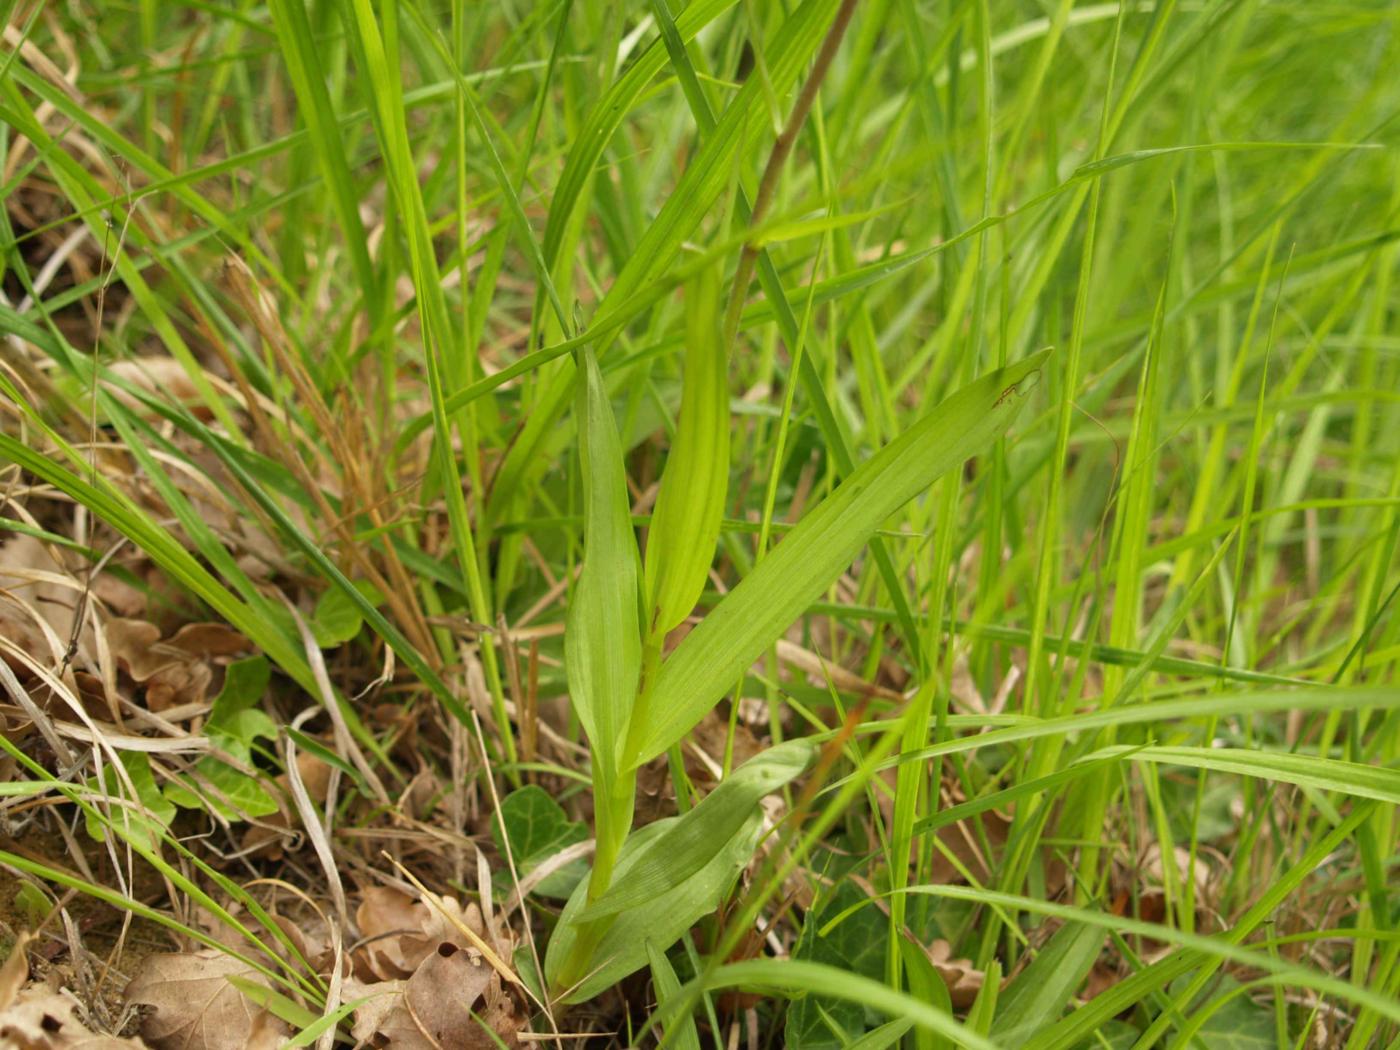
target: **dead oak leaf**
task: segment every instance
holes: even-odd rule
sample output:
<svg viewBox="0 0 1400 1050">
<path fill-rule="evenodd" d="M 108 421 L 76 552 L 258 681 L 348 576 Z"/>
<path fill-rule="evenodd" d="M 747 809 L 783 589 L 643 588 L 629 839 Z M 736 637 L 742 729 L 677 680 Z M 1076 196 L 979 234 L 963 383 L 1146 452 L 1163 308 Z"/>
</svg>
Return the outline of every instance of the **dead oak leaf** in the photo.
<svg viewBox="0 0 1400 1050">
<path fill-rule="evenodd" d="M 160 629 L 148 621 L 114 618 L 105 623 L 104 630 L 110 651 L 134 681 L 144 686 L 147 706 L 153 711 L 160 711 L 178 703 L 203 701 L 213 678 L 212 660 L 246 651 L 249 644 L 242 635 L 223 624 L 211 623 L 186 624 L 169 639 L 162 641 Z"/>
<path fill-rule="evenodd" d="M 142 1024 L 142 1036 L 157 1050 L 270 1050 L 280 1045 L 288 1030 L 284 1024 L 247 998 L 228 980 L 232 976 L 243 976 L 259 983 L 264 983 L 246 963 L 211 948 L 193 953 L 163 953 L 148 957 L 140 974 L 127 986 L 127 1001 L 155 1008 Z"/>
<path fill-rule="evenodd" d="M 352 978 L 345 987 L 345 999 L 367 999 L 354 1012 L 353 1036 L 363 1044 L 392 1050 L 485 1050 L 501 1045 L 518 1046 L 515 1036 L 520 1026 L 508 995 L 501 990 L 499 976 L 486 964 L 451 943 L 444 942 L 425 957 L 409 979 L 364 983 Z"/>
<path fill-rule="evenodd" d="M 356 920 L 365 943 L 355 954 L 356 969 L 363 979 L 398 980 L 410 977 L 430 955 L 444 945 L 466 948 L 473 947 L 462 931 L 463 926 L 489 943 L 480 911 L 473 902 L 464 909 L 452 896 L 438 899 L 441 909 L 429 906 L 392 887 L 368 887 L 362 893 L 362 900 L 356 911 Z"/>
</svg>

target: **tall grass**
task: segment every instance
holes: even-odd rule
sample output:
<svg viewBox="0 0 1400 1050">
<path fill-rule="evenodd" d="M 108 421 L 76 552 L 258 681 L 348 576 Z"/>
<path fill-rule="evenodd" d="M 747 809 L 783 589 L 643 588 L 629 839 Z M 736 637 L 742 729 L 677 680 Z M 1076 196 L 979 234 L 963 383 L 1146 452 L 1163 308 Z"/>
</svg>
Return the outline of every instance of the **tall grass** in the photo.
<svg viewBox="0 0 1400 1050">
<path fill-rule="evenodd" d="M 513 962 L 532 989 L 536 1029 L 634 1025 L 673 1045 L 725 1045 L 744 1008 L 769 1046 L 1387 1046 L 1400 1036 L 1396 805 L 1400 800 L 1400 304 L 1394 284 L 1400 247 L 1400 13 L 1390 4 L 992 2 L 988 0 L 489 4 L 415 0 L 126 5 L 9 3 L 0 95 L 3 529 L 70 552 L 73 576 L 154 566 L 169 617 L 229 622 L 278 670 L 276 711 L 315 705 L 367 801 L 409 781 L 399 728 L 441 787 L 465 738 L 481 800 L 543 783 L 591 823 L 592 867 L 563 907 L 536 893 L 514 920 L 548 945 Z M 173 769 L 104 722 L 68 769 L 0 739 L 19 771 L 4 794 L 77 807 L 256 948 L 282 933 L 234 872 L 150 818 Z M 177 910 L 4 850 L 3 864 L 180 927 Z M 5 658 L 59 696 L 100 658 L 87 640 L 66 660 L 9 646 Z M 312 648 L 289 603 L 313 619 L 332 601 L 356 629 Z M 347 856 L 388 822 L 385 808 L 346 802 Z M 290 961 L 276 980 L 311 1006 L 325 1002 L 321 977 Z M 665 819 L 639 822 L 638 781 L 664 784 Z M 510 854 L 492 857 L 500 886 L 521 874 Z"/>
</svg>

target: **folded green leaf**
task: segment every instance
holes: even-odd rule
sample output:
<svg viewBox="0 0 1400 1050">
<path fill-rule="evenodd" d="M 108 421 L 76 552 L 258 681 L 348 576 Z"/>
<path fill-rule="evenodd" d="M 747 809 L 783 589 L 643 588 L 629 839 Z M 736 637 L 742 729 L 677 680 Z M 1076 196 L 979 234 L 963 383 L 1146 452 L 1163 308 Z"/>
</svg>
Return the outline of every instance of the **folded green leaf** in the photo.
<svg viewBox="0 0 1400 1050">
<path fill-rule="evenodd" d="M 907 1018 L 901 1018 L 884 1024 L 851 1041 L 846 1050 L 881 1050 L 894 1045 L 914 1026 L 914 1020 Z"/>
<path fill-rule="evenodd" d="M 681 407 L 675 436 L 659 487 L 645 554 L 647 636 L 660 639 L 690 613 L 702 593 L 718 539 L 728 483 L 730 431 L 729 425 L 727 358 L 719 326 L 720 311 L 718 277 L 713 269 L 704 271 L 686 290 L 686 348 Z"/>
<path fill-rule="evenodd" d="M 910 992 L 923 1001 L 929 1002 L 951 1015 L 953 1011 L 950 993 L 946 983 L 929 958 L 923 947 L 905 936 L 901 936 L 898 945 Z M 914 1050 L 953 1050 L 953 1045 L 947 1038 L 926 1030 L 921 1030 L 914 1038 Z"/>
<path fill-rule="evenodd" d="M 684 882 L 639 907 L 619 914 L 601 937 L 591 956 L 595 962 L 591 972 L 574 987 L 566 990 L 563 1003 L 584 1002 L 647 964 L 646 945 L 648 940 L 667 948 L 701 917 L 713 911 L 753 852 L 761 826 L 760 816 L 754 812 L 733 837 L 716 849 L 708 863 Z M 557 987 L 581 927 L 577 921 L 586 903 L 588 883 L 580 883 L 566 905 L 546 951 L 545 978 L 549 987 Z M 681 818 L 668 818 L 646 826 L 626 839 L 615 868 L 615 880 L 625 883 L 629 872 L 658 838 L 668 833 Z"/>
<path fill-rule="evenodd" d="M 583 487 L 585 549 L 581 572 L 568 608 L 565 637 L 565 661 L 572 702 L 592 746 L 594 761 L 611 782 L 619 769 L 618 750 L 626 733 L 637 686 L 641 658 L 638 607 L 638 555 L 627 498 L 622 450 L 612 410 L 591 348 L 585 348 L 579 360 L 584 379 L 578 386 L 577 408 Z"/>
<path fill-rule="evenodd" d="M 658 837 L 644 850 L 639 852 L 626 872 L 619 871 L 607 893 L 579 913 L 578 921 L 590 921 L 647 904 L 691 878 L 714 858 L 717 843 L 729 842 L 753 815 L 759 800 L 786 785 L 807 767 L 816 747 L 804 739 L 781 743 L 750 760 L 723 781 L 698 806 L 674 820 L 664 835 Z"/>
<path fill-rule="evenodd" d="M 958 391 L 850 475 L 824 500 L 686 637 L 662 666 L 652 687 L 647 724 L 633 733 L 640 745 L 628 762 L 637 766 L 661 753 L 693 727 L 736 680 L 841 573 L 889 516 L 946 472 L 984 448 L 1005 431 L 1020 408 L 1028 382 L 1046 360 L 1047 351 L 984 376 Z"/>
</svg>

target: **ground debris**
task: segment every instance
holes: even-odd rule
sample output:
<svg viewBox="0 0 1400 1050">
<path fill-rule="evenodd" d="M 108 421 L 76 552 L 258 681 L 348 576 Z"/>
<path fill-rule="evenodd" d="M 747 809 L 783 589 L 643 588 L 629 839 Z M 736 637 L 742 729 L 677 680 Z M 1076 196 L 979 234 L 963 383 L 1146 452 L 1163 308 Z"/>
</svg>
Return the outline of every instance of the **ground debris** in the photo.
<svg viewBox="0 0 1400 1050">
<path fill-rule="evenodd" d="M 125 1038 L 92 1032 L 79 1018 L 77 1001 L 48 981 L 28 981 L 29 971 L 26 955 L 28 936 L 21 934 L 0 971 L 0 1050 L 140 1050 L 148 1045 L 138 1038 Z"/>
</svg>

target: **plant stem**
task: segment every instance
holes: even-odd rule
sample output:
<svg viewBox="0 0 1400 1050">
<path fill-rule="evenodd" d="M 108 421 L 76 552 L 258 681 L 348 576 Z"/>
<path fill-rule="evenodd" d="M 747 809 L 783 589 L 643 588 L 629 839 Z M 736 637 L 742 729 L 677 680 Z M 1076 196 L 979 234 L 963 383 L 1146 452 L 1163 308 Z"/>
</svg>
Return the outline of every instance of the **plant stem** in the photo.
<svg viewBox="0 0 1400 1050">
<path fill-rule="evenodd" d="M 749 218 L 751 226 L 760 224 L 771 205 L 784 164 L 789 157 L 852 18 L 858 0 L 843 0 L 829 29 L 787 121 L 772 147 Z M 614 779 L 594 774 L 596 851 L 588 891 L 589 902 L 599 899 L 611 884 L 614 868 L 632 821 L 635 798 L 636 773 L 634 768 Z M 565 988 L 586 976 L 597 946 L 615 918 L 609 917 L 582 925 L 560 975 Z M 753 244 L 744 245 L 726 311 L 722 342 L 727 351 L 733 348 L 744 300 L 762 248 Z M 651 686 L 660 663 L 663 639 L 646 634 L 639 686 L 630 721 L 634 728 L 643 723 Z M 637 750 L 630 738 L 623 750 L 625 767 Z"/>
</svg>

